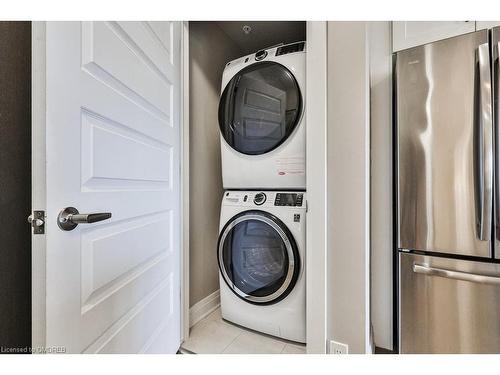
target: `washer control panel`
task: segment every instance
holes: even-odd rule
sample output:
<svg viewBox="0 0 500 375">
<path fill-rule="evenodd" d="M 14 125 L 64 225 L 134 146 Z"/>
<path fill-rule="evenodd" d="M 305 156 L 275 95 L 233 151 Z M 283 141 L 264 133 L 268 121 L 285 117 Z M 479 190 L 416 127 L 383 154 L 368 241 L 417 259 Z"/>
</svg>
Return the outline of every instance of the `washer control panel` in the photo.
<svg viewBox="0 0 500 375">
<path fill-rule="evenodd" d="M 303 200 L 303 194 L 301 193 L 276 193 L 274 204 L 276 206 L 302 206 Z"/>
<path fill-rule="evenodd" d="M 297 209 L 296 208 L 306 209 L 305 192 L 291 192 L 263 191 L 225 191 L 223 199 L 223 205 L 236 206 L 241 206 L 258 209 L 256 208 L 262 209 L 266 207 L 280 207 Z"/>
<path fill-rule="evenodd" d="M 266 194 L 262 192 L 258 193 L 254 196 L 254 202 L 255 204 L 260 206 L 260 205 L 264 204 L 267 198 Z"/>
</svg>

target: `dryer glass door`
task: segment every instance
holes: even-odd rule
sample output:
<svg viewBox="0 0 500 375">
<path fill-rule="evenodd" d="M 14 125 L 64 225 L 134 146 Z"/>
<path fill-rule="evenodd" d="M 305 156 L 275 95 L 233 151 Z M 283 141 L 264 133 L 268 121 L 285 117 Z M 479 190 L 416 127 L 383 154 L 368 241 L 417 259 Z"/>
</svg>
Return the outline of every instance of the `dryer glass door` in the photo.
<svg viewBox="0 0 500 375">
<path fill-rule="evenodd" d="M 270 304 L 280 301 L 290 293 L 296 283 L 300 269 L 300 262 L 297 247 L 292 235 L 283 223 L 273 215 L 262 211 L 247 211 L 236 216 L 225 226 L 220 235 L 218 257 L 220 270 L 226 283 L 236 295 L 249 302 L 259 304 Z"/>
<path fill-rule="evenodd" d="M 283 65 L 273 62 L 254 63 L 243 69 L 230 80 L 222 94 L 219 106 L 219 124 L 221 133 L 228 144 L 235 150 L 241 153 L 251 155 L 259 155 L 267 153 L 281 145 L 292 133 L 299 122 L 302 109 L 302 100 L 299 86 L 293 74 Z"/>
</svg>

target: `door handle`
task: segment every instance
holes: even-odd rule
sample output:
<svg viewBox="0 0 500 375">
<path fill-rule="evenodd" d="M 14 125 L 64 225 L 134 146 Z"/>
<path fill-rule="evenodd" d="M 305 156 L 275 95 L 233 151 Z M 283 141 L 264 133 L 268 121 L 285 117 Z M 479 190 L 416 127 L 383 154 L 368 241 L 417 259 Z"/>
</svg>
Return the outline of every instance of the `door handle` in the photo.
<svg viewBox="0 0 500 375">
<path fill-rule="evenodd" d="M 70 231 L 76 228 L 78 224 L 89 223 L 95 223 L 101 221 L 106 220 L 112 217 L 112 214 L 108 212 L 106 213 L 100 213 L 80 214 L 76 208 L 72 207 L 67 207 L 61 211 L 58 216 L 57 221 L 59 228 L 65 231 Z"/>
<path fill-rule="evenodd" d="M 499 151 L 500 145 L 500 133 L 499 129 L 500 123 L 499 119 L 500 115 L 499 107 L 500 103 L 499 99 L 500 95 L 500 65 L 500 42 L 498 42 L 495 47 L 496 51 L 493 55 L 492 64 L 493 62 L 493 113 L 495 137 L 496 146 L 495 147 L 495 168 L 494 173 L 496 181 L 495 186 L 495 216 L 496 214 L 495 223 L 496 223 L 495 232 L 496 239 L 500 242 L 500 196 L 499 192 L 500 188 L 500 177 L 498 171 L 498 163 L 500 163 L 500 155 Z M 500 253 L 496 257 L 500 257 Z"/>
<path fill-rule="evenodd" d="M 479 101 L 479 114 L 478 118 L 479 126 L 479 155 L 478 159 L 479 179 L 478 185 L 479 191 L 478 224 L 478 239 L 488 242 L 491 238 L 492 207 L 493 193 L 492 189 L 493 179 L 493 138 L 491 85 L 489 51 L 489 46 L 486 42 L 478 47 Z"/>
<path fill-rule="evenodd" d="M 458 280 L 465 281 L 473 282 L 483 284 L 500 285 L 500 277 L 470 273 L 445 269 L 430 267 L 426 265 L 414 264 L 413 269 L 414 273 L 422 274 L 430 276 L 434 276 Z"/>
</svg>

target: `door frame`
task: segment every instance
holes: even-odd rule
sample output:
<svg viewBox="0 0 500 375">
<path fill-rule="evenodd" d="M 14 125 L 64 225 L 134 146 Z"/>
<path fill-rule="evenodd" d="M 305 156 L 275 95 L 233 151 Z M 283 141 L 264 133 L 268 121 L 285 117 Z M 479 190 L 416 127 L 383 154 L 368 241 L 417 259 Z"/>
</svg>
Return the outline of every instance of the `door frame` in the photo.
<svg viewBox="0 0 500 375">
<path fill-rule="evenodd" d="M 32 21 L 32 125 L 32 209 L 46 211 L 46 91 L 46 22 L 40 21 Z M 46 337 L 46 234 L 32 235 L 32 348 L 40 348 L 45 347 Z"/>
<path fill-rule="evenodd" d="M 316 124 L 316 128 L 307 127 L 306 132 L 306 167 L 308 171 L 306 185 L 308 206 L 306 232 L 306 248 L 315 248 L 315 252 L 306 252 L 306 310 L 307 354 L 325 354 L 327 350 L 327 238 L 327 212 L 325 203 L 327 198 L 326 174 L 327 170 L 327 37 L 327 21 L 306 21 L 307 54 L 306 59 L 306 76 L 309 82 L 306 86 L 305 101 L 308 106 L 305 114 L 308 124 Z M 183 35 L 184 58 L 183 89 L 183 132 L 184 161 L 183 172 L 184 177 L 183 190 L 184 195 L 183 248 L 183 287 L 182 294 L 185 299 L 183 303 L 183 341 L 189 337 L 189 182 L 189 36 L 189 22 L 184 22 Z"/>
<path fill-rule="evenodd" d="M 181 27 L 181 108 L 180 121 L 181 125 L 180 174 L 180 231 L 180 258 L 181 262 L 180 279 L 180 304 L 181 330 L 180 334 L 181 342 L 187 338 L 189 333 L 189 207 L 189 48 L 188 22 L 182 22 Z M 31 96 L 32 104 L 32 209 L 46 211 L 46 21 L 32 21 L 32 92 Z M 46 234 L 40 235 L 32 235 L 32 348 L 44 348 L 46 343 Z"/>
<path fill-rule="evenodd" d="M 314 251 L 306 251 L 306 336 L 308 354 L 325 354 L 327 350 L 327 251 L 329 247 L 328 241 L 327 214 L 327 120 L 327 21 L 307 21 L 306 28 L 307 53 L 306 60 L 306 117 L 308 126 L 306 130 L 306 164 L 307 176 L 306 180 L 307 202 L 306 249 L 314 249 Z"/>
<path fill-rule="evenodd" d="M 181 77 L 181 125 L 181 155 L 180 159 L 181 165 L 181 182 L 180 186 L 182 207 L 180 211 L 181 225 L 181 281 L 180 285 L 181 289 L 181 345 L 189 336 L 190 320 L 189 307 L 190 309 L 189 290 L 189 190 L 190 192 L 189 183 L 189 21 L 183 21 L 181 35 L 181 62 L 182 66 Z"/>
</svg>

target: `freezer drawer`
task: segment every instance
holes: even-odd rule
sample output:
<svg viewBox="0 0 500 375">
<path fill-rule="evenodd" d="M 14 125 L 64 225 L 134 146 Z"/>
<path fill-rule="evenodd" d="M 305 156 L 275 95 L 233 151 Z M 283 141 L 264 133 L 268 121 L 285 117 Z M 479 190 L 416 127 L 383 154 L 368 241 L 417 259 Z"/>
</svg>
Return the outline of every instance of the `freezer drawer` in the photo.
<svg viewBox="0 0 500 375">
<path fill-rule="evenodd" d="M 500 264 L 478 262 L 400 253 L 399 258 L 399 269 L 400 293 L 399 297 L 400 353 L 500 353 Z"/>
</svg>

